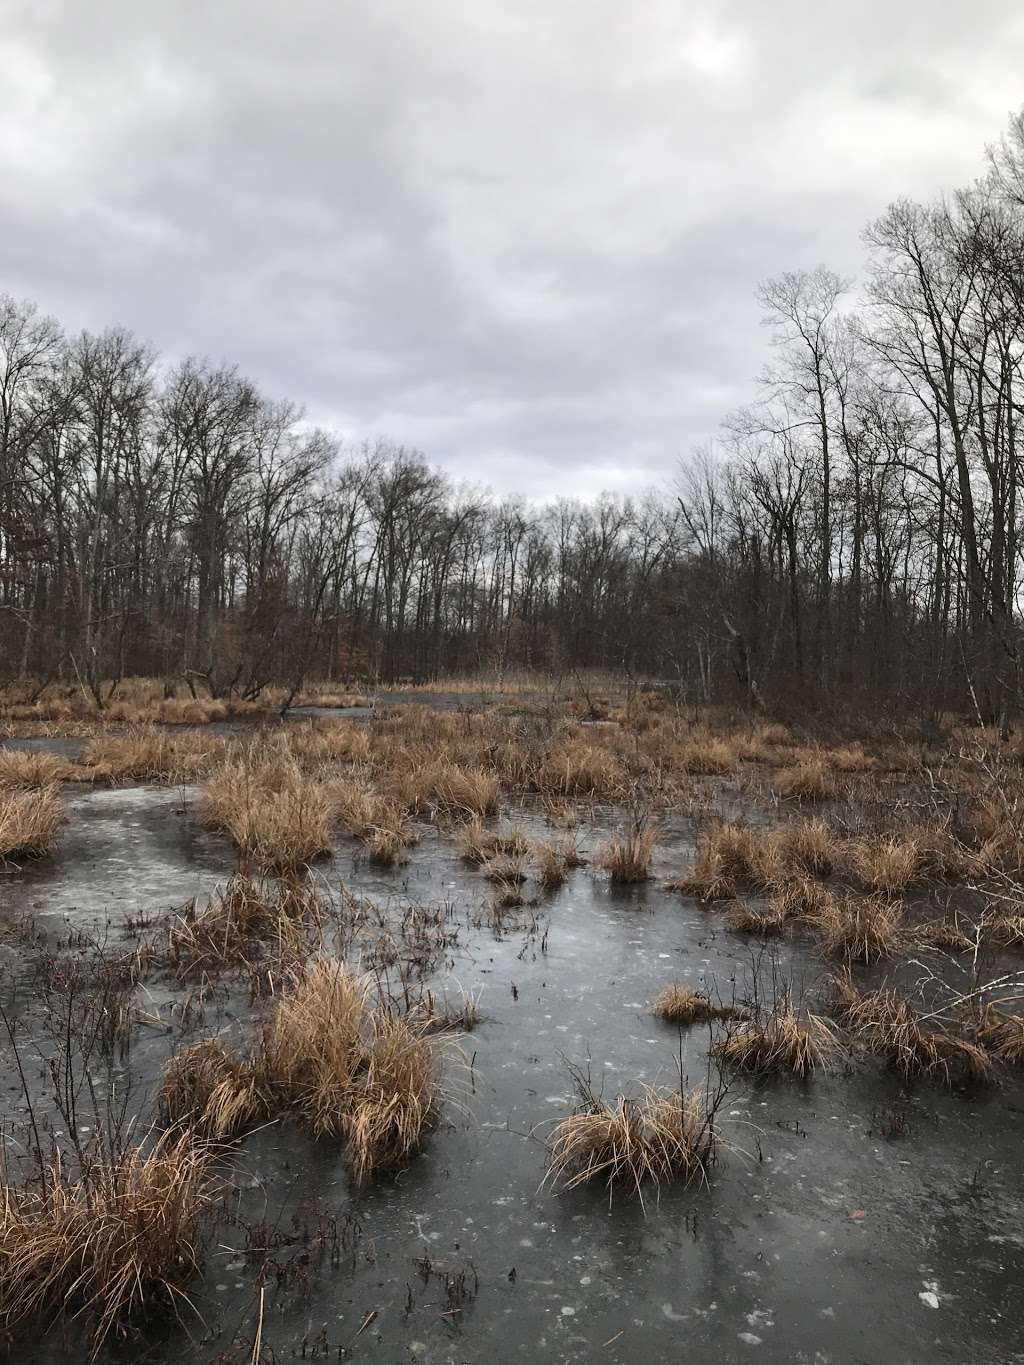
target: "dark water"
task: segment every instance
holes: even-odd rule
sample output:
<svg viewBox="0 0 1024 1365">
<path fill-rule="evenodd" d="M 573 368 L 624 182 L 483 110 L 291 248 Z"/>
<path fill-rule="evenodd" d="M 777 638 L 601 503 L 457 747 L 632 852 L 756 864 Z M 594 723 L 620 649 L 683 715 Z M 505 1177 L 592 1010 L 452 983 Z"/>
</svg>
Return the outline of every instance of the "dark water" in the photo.
<svg viewBox="0 0 1024 1365">
<path fill-rule="evenodd" d="M 896 1081 L 873 1062 L 845 1060 L 809 1083 L 735 1081 L 722 1111 L 727 1145 L 707 1187 L 671 1188 L 645 1202 L 595 1189 L 557 1196 L 543 1188 L 546 1133 L 573 1105 L 567 1062 L 586 1066 L 607 1096 L 675 1079 L 679 1062 L 694 1083 L 705 1076 L 706 1031 L 677 1032 L 650 1015 L 652 997 L 668 981 L 713 982 L 724 996 L 748 990 L 760 951 L 689 900 L 651 886 L 623 893 L 584 867 L 559 892 L 496 928 L 484 913 L 487 883 L 458 859 L 451 837 L 428 830 L 406 869 L 384 872 L 360 860 L 349 841 L 319 875 L 380 901 L 396 919 L 405 901 L 448 902 L 459 935 L 442 982 L 479 994 L 483 1023 L 462 1041 L 464 1061 L 448 1068 L 453 1095 L 434 1134 L 408 1170 L 361 1191 L 351 1190 L 338 1146 L 311 1143 L 286 1121 L 251 1136 L 238 1149 L 226 1219 L 211 1235 L 206 1272 L 194 1295 L 200 1317 L 150 1328 L 141 1341 L 108 1353 L 120 1360 L 211 1362 L 236 1339 L 251 1346 L 259 1311 L 255 1264 L 245 1256 L 245 1223 L 266 1219 L 279 1240 L 310 1235 L 306 1265 L 301 1241 L 278 1246 L 264 1301 L 263 1340 L 278 1358 L 446 1362 L 580 1361 L 949 1362 L 1024 1360 L 1019 1289 L 1024 1281 L 1024 1191 L 1020 1157 L 1024 1090 L 1013 1077 L 992 1094 L 959 1095 L 922 1085 L 904 1102 Z M 193 793 L 154 788 L 69 792 L 71 820 L 56 857 L 0 881 L 0 908 L 10 921 L 25 915 L 50 932 L 109 921 L 112 942 L 125 914 L 164 912 L 212 886 L 234 862 L 224 842 L 199 830 L 189 812 Z M 141 1113 L 160 1067 L 179 1039 L 154 1028 L 139 1027 L 131 1056 Z M 759 964 L 808 992 L 825 970 L 808 941 L 794 937 Z M 9 1358 L 63 1363 L 84 1358 L 79 1332 L 57 1327 L 42 1346 L 12 1346 Z M 243 1039 L 253 1026 L 246 1002 L 228 998 L 210 1008 L 204 1031 Z M 686 821 L 670 820 L 658 876 L 686 865 Z M 155 979 L 141 987 L 144 1009 L 169 1019 L 170 986 Z M 466 1275 L 467 1297 L 454 1311 L 436 1271 Z M 317 1235 L 334 1220 L 344 1237 L 336 1258 L 321 1250 Z M 894 1110 L 905 1116 L 905 1136 L 883 1137 Z M 524 813 L 527 831 L 551 836 L 534 813 Z M 601 829 L 586 825 L 583 842 L 593 848 Z"/>
</svg>

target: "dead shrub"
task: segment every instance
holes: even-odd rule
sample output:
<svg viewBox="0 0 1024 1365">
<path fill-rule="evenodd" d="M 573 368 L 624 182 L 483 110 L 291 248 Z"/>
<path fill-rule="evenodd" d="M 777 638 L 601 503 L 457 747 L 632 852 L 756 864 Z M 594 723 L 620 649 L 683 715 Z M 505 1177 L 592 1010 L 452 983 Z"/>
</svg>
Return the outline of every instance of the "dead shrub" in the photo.
<svg viewBox="0 0 1024 1365">
<path fill-rule="evenodd" d="M 199 1267 L 201 1226 L 210 1204 L 202 1150 L 185 1136 L 169 1133 L 145 1151 L 135 1147 L 116 1157 L 92 1160 L 79 1178 L 73 1180 L 63 1160 L 53 1159 L 38 1185 L 17 1189 L 5 1181 L 0 1196 L 0 1318 L 9 1330 L 37 1316 L 64 1310 L 87 1314 L 92 1321 L 90 1339 L 94 1354 L 113 1331 L 125 1328 L 135 1312 L 158 1303 L 175 1306 L 187 1301 L 185 1286 Z"/>
<path fill-rule="evenodd" d="M 41 858 L 49 853 L 66 818 L 64 810 L 55 785 L 36 789 L 20 789 L 0 790 L 0 860 Z"/>
</svg>

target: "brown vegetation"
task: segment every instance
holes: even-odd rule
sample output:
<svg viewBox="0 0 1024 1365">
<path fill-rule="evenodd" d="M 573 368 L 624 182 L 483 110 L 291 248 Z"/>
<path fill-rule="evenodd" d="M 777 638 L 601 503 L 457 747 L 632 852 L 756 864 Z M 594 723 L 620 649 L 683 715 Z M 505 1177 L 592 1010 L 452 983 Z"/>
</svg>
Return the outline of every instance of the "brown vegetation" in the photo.
<svg viewBox="0 0 1024 1365">
<path fill-rule="evenodd" d="M 238 847 L 241 857 L 269 871 L 289 871 L 307 864 L 331 851 L 330 826 L 335 807 L 329 784 L 305 778 L 293 759 L 276 756 L 263 759 L 253 747 L 215 771 L 203 787 L 199 816 L 205 824 L 227 832 Z"/>
<path fill-rule="evenodd" d="M 861 961 L 866 964 L 892 954 L 900 944 L 901 909 L 889 899 L 879 896 L 853 896 L 842 899 L 833 898 L 815 914 L 815 921 L 822 933 L 823 949 L 831 956 Z"/>
<path fill-rule="evenodd" d="M 683 1026 L 698 1022 L 729 1019 L 742 1017 L 743 1011 L 737 1007 L 714 1003 L 708 995 L 681 984 L 672 984 L 662 989 L 655 1001 L 653 1011 L 659 1017 L 670 1023 Z"/>
<path fill-rule="evenodd" d="M 134 1147 L 117 1157 L 91 1160 L 79 1179 L 72 1178 L 63 1160 L 53 1159 L 38 1184 L 17 1189 L 5 1181 L 0 1192 L 0 1317 L 8 1329 L 36 1316 L 64 1309 L 89 1316 L 92 1346 L 97 1350 L 112 1331 L 124 1327 L 137 1311 L 161 1303 L 178 1306 L 187 1301 L 184 1287 L 199 1267 L 201 1225 L 209 1203 L 202 1151 L 185 1136 L 169 1134 L 146 1150 Z"/>
<path fill-rule="evenodd" d="M 743 1023 L 715 1045 L 711 1053 L 726 1064 L 756 1072 L 783 1071 L 805 1076 L 825 1066 L 835 1047 L 835 1036 L 824 1019 L 810 1013 L 801 1018 L 786 998 L 762 1016 Z"/>
<path fill-rule="evenodd" d="M 0 862 L 10 859 L 32 859 L 42 857 L 50 851 L 66 818 L 56 787 L 51 786 L 35 789 L 18 789 L 0 790 Z"/>
</svg>

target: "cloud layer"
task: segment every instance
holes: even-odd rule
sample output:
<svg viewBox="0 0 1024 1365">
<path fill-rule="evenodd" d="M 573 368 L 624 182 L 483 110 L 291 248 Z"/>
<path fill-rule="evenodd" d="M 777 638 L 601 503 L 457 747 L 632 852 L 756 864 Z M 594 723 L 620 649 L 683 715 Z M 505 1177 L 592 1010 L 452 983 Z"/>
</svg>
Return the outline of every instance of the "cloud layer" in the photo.
<svg viewBox="0 0 1024 1365">
<path fill-rule="evenodd" d="M 714 434 L 722 413 L 748 397 L 765 348 L 752 291 L 762 276 L 821 262 L 854 272 L 862 260 L 861 227 L 899 193 L 929 197 L 981 173 L 984 148 L 1024 99 L 1024 15 L 1005 0 L 872 0 L 852 8 L 786 0 L 679 4 L 677 0 L 433 0 L 221 0 L 217 5 L 34 0 L 14 7 L 0 35 L 0 288 L 33 297 L 72 327 L 124 322 L 174 356 L 193 350 L 236 361 L 270 392 L 302 400 L 311 416 L 357 439 L 385 434 L 420 448 L 458 477 L 531 496 L 636 489 L 670 475 L 680 454 Z"/>
</svg>

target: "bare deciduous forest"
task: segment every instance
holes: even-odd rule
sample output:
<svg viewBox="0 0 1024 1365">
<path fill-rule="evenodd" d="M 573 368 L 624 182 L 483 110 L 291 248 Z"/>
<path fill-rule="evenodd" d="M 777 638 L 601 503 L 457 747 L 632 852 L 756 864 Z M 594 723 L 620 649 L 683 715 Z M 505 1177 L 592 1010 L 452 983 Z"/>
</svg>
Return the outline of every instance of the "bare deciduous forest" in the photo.
<svg viewBox="0 0 1024 1365">
<path fill-rule="evenodd" d="M 777 275 L 758 291 L 773 347 L 757 401 L 726 418 L 720 452 L 686 458 L 676 488 L 592 503 L 495 498 L 455 484 L 418 453 L 381 440 L 354 450 L 306 424 L 294 403 L 268 398 L 232 367 L 193 357 L 171 366 L 124 329 L 71 337 L 30 303 L 5 296 L 0 304 L 0 624 L 5 678 L 86 684 L 101 705 L 111 681 L 132 673 L 186 681 L 204 694 L 255 697 L 266 684 L 297 685 L 305 678 L 423 681 L 480 669 L 609 667 L 676 680 L 694 699 L 875 705 L 927 713 L 960 706 L 989 723 L 1011 716 L 1020 704 L 1021 423 L 1024 379 L 1024 116 L 1016 116 L 977 183 L 935 203 L 896 202 L 866 230 L 867 267 L 856 283 L 826 269 Z"/>
</svg>

